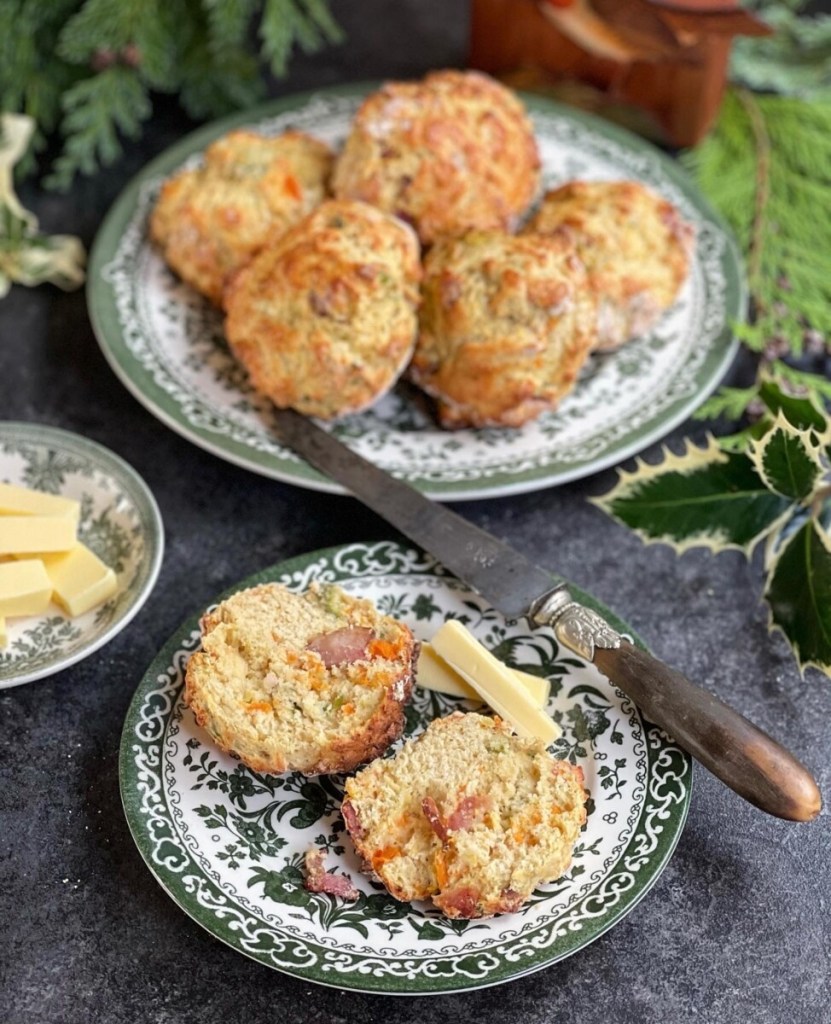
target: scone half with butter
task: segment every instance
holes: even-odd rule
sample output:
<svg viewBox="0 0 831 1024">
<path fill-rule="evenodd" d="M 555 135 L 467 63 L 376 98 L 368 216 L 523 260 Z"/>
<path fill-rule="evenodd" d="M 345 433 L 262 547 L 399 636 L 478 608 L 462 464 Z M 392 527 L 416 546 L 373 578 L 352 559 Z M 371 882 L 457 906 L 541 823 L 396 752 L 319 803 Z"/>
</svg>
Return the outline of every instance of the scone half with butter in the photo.
<svg viewBox="0 0 831 1024">
<path fill-rule="evenodd" d="M 296 593 L 272 582 L 237 592 L 201 618 L 202 648 L 191 656 L 186 669 L 185 698 L 200 725 L 206 729 L 220 748 L 236 755 L 253 770 L 275 773 L 298 771 L 307 775 L 350 771 L 383 753 L 404 729 L 404 706 L 410 698 L 417 645 L 408 626 L 377 611 L 370 601 L 350 596 L 337 585 L 313 583 L 305 593 Z"/>
<path fill-rule="evenodd" d="M 434 721 L 415 741 L 408 741 L 393 758 L 376 760 L 347 781 L 342 811 L 345 824 L 366 868 L 399 901 L 430 900 L 449 918 L 478 918 L 518 910 L 538 886 L 560 877 L 569 867 L 575 842 L 586 819 L 585 794 L 582 769 L 550 755 L 542 740 L 518 738 L 502 720 L 479 714 L 458 712 Z"/>
</svg>

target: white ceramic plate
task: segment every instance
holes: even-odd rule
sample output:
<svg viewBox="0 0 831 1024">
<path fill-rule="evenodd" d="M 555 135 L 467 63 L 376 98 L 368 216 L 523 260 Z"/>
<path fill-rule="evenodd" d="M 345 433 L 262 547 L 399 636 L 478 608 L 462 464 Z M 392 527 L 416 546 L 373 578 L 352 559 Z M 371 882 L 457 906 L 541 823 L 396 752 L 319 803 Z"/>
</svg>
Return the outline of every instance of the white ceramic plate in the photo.
<svg viewBox="0 0 831 1024">
<path fill-rule="evenodd" d="M 0 651 L 0 690 L 49 676 L 90 655 L 119 633 L 138 612 L 155 584 L 163 554 L 163 523 L 156 503 L 145 483 L 129 465 L 113 453 L 89 439 L 58 429 L 32 423 L 0 423 L 0 481 L 70 497 L 82 503 L 78 537 L 117 573 L 118 590 L 106 603 L 76 618 L 70 618 L 53 603 L 42 616 L 7 619 L 8 645 Z"/>
<path fill-rule="evenodd" d="M 398 902 L 363 875 L 339 812 L 344 777 L 273 776 L 249 770 L 233 757 L 220 753 L 182 702 L 183 673 L 189 656 L 199 645 L 198 614 L 178 629 L 145 673 L 125 720 L 120 753 L 120 784 L 125 813 L 139 850 L 160 884 L 185 912 L 220 940 L 263 964 L 307 980 L 346 989 L 408 995 L 475 989 L 517 978 L 573 954 L 616 923 L 650 888 L 669 859 L 682 831 L 690 798 L 691 762 L 667 735 L 643 719 L 631 702 L 592 667 L 559 649 L 552 630 L 506 620 L 426 555 L 387 542 L 333 548 L 293 559 L 241 582 L 229 592 L 272 579 L 300 591 L 313 580 L 333 581 L 409 624 L 420 639 L 429 638 L 448 616 L 464 620 L 481 641 L 511 665 L 546 675 L 553 682 L 549 710 L 564 728 L 552 751 L 582 766 L 591 795 L 587 825 L 577 845 L 572 866 L 564 877 L 540 888 L 520 911 L 483 921 L 452 921 L 428 904 Z M 361 890 L 360 900 L 350 903 L 303 889 L 302 858 L 311 845 L 327 851 L 328 867 L 347 872 Z M 434 717 L 477 706 L 417 688 L 407 712 L 407 736 L 421 731 Z M 575 596 L 601 612 L 619 630 L 626 626 L 585 594 Z"/>
<path fill-rule="evenodd" d="M 696 227 L 697 244 L 689 278 L 675 306 L 649 334 L 596 361 L 559 409 L 520 429 L 443 431 L 435 425 L 423 395 L 403 384 L 369 411 L 345 419 L 332 428 L 340 438 L 377 464 L 437 499 L 470 499 L 533 490 L 591 474 L 645 448 L 685 419 L 718 384 L 737 351 L 729 324 L 743 314 L 745 299 L 738 257 L 726 230 L 677 164 L 643 140 L 601 120 L 537 97 L 525 96 L 540 146 L 546 188 L 573 179 L 640 179 L 672 201 Z M 245 125 L 273 134 L 290 126 L 304 129 L 337 146 L 345 136 L 352 116 L 368 86 L 342 88 L 291 98 L 211 124 L 173 146 L 138 175 L 111 209 L 99 233 L 90 261 L 88 296 L 93 324 L 103 352 L 120 379 L 155 416 L 193 442 L 227 460 L 271 477 L 320 490 L 342 490 L 280 445 L 270 431 L 270 403 L 254 393 L 223 339 L 221 315 L 167 269 L 147 237 L 147 219 L 163 180 L 184 165 L 193 165 L 206 145 L 231 128 Z"/>
</svg>

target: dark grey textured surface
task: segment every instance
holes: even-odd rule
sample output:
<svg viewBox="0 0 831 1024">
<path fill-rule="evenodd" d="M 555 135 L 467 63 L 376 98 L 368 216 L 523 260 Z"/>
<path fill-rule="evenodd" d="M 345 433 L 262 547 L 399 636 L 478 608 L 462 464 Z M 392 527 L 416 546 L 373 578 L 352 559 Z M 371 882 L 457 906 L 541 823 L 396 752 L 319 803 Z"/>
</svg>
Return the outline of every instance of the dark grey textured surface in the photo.
<svg viewBox="0 0 831 1024">
<path fill-rule="evenodd" d="M 88 435 L 126 458 L 148 482 L 160 505 L 167 529 L 167 555 L 153 596 L 131 625 L 99 653 L 57 676 L 0 694 L 0 1018 L 7 1024 L 113 1024 L 281 1020 L 311 1024 L 481 1021 L 485 1024 L 564 1022 L 818 1024 L 829 1021 L 829 865 L 831 845 L 827 814 L 809 826 L 768 819 L 740 801 L 702 770 L 698 770 L 689 821 L 672 861 L 651 892 L 621 924 L 569 960 L 506 986 L 463 996 L 405 999 L 353 995 L 311 986 L 271 971 L 222 946 L 177 909 L 146 870 L 127 831 L 118 794 L 117 753 L 122 720 L 134 688 L 150 660 L 176 626 L 220 590 L 265 565 L 331 543 L 395 536 L 385 523 L 350 499 L 313 493 L 257 477 L 200 451 L 155 421 L 117 382 L 100 354 L 89 325 L 83 294 L 15 288 L 0 304 L 0 416 L 49 423 Z M 829 791 L 829 682 L 815 672 L 801 680 L 782 638 L 768 633 L 757 571 L 736 554 L 687 553 L 679 559 L 665 547 L 646 547 L 585 501 L 609 488 L 612 471 L 571 485 L 514 498 L 457 504 L 457 511 L 593 592 L 632 624 L 664 658 L 714 690 L 798 753 Z M 350 36 L 349 48 L 298 61 L 287 91 L 356 78 L 411 74 L 464 60 L 465 4 L 353 2 L 339 5 Z M 107 208 L 133 172 L 187 129 L 182 117 L 171 110 L 157 115 L 145 139 L 117 167 L 63 197 L 26 191 L 46 230 L 80 233 L 89 244 Z M 702 430 L 688 423 L 673 439 Z"/>
</svg>

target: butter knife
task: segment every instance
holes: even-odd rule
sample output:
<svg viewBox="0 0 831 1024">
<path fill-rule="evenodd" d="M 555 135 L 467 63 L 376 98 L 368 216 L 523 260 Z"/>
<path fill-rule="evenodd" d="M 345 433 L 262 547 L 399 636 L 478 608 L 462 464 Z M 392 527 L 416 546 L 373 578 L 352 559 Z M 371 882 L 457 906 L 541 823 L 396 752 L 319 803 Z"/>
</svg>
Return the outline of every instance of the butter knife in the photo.
<svg viewBox="0 0 831 1024">
<path fill-rule="evenodd" d="M 818 815 L 823 801 L 813 776 L 789 751 L 726 704 L 673 669 L 621 637 L 600 615 L 573 600 L 565 582 L 480 528 L 369 462 L 310 420 L 292 410 L 275 410 L 275 430 L 279 439 L 318 470 L 333 479 L 468 584 L 508 618 L 528 617 L 534 623 L 552 628 L 559 642 L 598 669 L 637 704 L 646 717 L 672 735 L 690 754 L 744 799 L 769 814 L 795 821 L 810 821 Z"/>
</svg>

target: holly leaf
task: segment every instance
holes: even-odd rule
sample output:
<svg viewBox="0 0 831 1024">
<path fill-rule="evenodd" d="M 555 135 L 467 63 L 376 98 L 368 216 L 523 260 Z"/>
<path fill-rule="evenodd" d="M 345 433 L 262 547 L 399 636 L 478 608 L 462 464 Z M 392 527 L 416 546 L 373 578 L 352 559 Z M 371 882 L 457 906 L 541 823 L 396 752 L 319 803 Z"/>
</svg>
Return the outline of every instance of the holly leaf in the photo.
<svg viewBox="0 0 831 1024">
<path fill-rule="evenodd" d="M 799 397 L 785 392 L 779 383 L 771 378 L 762 382 L 759 388 L 759 397 L 776 417 L 781 411 L 792 426 L 805 430 L 813 429 L 821 434 L 828 428 L 828 422 L 824 414 L 809 396 Z"/>
<path fill-rule="evenodd" d="M 780 629 L 794 650 L 801 670 L 811 665 L 828 674 L 831 669 L 831 537 L 817 521 L 810 518 L 783 543 L 771 567 L 765 592 L 771 614 L 771 629 Z"/>
<path fill-rule="evenodd" d="M 787 498 L 803 501 L 812 494 L 822 478 L 824 470 L 819 446 L 813 441 L 809 430 L 801 430 L 792 426 L 780 410 L 771 429 L 760 439 L 749 443 L 748 457 L 762 480 L 769 489 Z"/>
<path fill-rule="evenodd" d="M 745 453 L 723 451 L 714 437 L 709 436 L 705 448 L 699 448 L 687 440 L 683 454 L 677 455 L 665 448 L 663 461 L 656 465 L 649 465 L 639 459 L 633 472 L 619 471 L 619 481 L 610 492 L 590 500 L 605 512 L 631 528 L 646 542 L 662 542 L 670 545 L 679 554 L 693 547 L 704 547 L 714 552 L 736 547 L 750 555 L 757 543 L 785 520 L 792 510 L 794 500 L 769 490 Z"/>
</svg>

